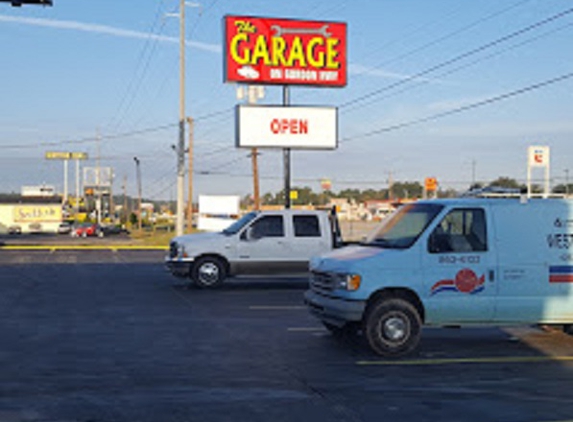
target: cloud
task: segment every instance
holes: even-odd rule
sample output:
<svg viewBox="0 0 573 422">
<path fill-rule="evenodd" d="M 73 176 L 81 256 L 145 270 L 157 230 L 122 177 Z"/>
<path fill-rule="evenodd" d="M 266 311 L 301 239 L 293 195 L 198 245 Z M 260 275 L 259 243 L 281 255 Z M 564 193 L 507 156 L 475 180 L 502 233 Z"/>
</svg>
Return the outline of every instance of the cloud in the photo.
<svg viewBox="0 0 573 422">
<path fill-rule="evenodd" d="M 74 21 L 69 21 L 35 18 L 10 16 L 8 15 L 0 15 L 0 22 L 13 23 L 17 24 L 41 27 L 101 34 L 117 37 L 127 38 L 156 40 L 160 42 L 179 43 L 179 38 L 152 34 L 136 31 L 123 29 L 104 25 L 92 24 Z M 187 46 L 201 50 L 215 53 L 219 53 L 223 50 L 219 44 L 211 44 L 194 41 L 186 41 Z"/>
</svg>

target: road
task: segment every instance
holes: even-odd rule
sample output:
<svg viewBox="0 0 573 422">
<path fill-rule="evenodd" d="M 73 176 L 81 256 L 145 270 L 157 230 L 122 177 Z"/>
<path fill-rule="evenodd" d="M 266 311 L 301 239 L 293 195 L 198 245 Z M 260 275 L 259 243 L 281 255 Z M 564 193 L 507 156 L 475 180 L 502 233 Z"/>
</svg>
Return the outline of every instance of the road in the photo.
<svg viewBox="0 0 573 422">
<path fill-rule="evenodd" d="M 573 419 L 573 338 L 559 332 L 528 327 L 455 329 L 429 328 L 424 330 L 419 352 L 402 360 L 384 360 L 370 352 L 360 337 L 336 340 L 308 313 L 301 301 L 306 282 L 303 278 L 233 280 L 216 291 L 199 290 L 169 276 L 161 265 L 163 251 L 0 251 L 0 421 L 46 422 L 297 421 L 473 421 L 557 422 Z"/>
</svg>

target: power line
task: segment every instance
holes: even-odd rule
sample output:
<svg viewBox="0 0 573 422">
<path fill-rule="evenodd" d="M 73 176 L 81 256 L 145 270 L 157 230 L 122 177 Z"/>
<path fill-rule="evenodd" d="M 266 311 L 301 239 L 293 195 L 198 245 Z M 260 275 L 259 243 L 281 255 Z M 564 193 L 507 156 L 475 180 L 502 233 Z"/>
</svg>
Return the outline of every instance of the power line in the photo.
<svg viewBox="0 0 573 422">
<path fill-rule="evenodd" d="M 465 26 L 428 42 L 418 47 L 408 51 L 394 58 L 381 63 L 375 66 L 373 69 L 377 69 L 381 67 L 395 62 L 411 56 L 459 35 L 483 23 L 500 16 L 532 0 L 522 0 L 510 6 L 485 16 L 484 17 L 472 22 Z"/>
<path fill-rule="evenodd" d="M 559 13 L 537 22 L 514 32 L 461 54 L 453 58 L 433 66 L 412 76 L 379 89 L 374 90 L 342 104 L 339 108 L 346 108 L 354 104 L 359 103 L 365 100 L 414 80 L 418 79 L 432 72 L 445 67 L 488 49 L 547 24 L 573 13 L 573 7 Z M 360 107 L 355 107 L 355 109 Z"/>
<path fill-rule="evenodd" d="M 441 118 L 501 101 L 535 90 L 564 81 L 573 77 L 573 72 L 563 75 L 532 85 L 490 98 L 450 110 L 425 117 L 385 127 L 361 134 L 349 138 L 341 139 L 339 143 L 344 143 L 368 137 L 382 133 L 389 132 L 432 121 Z"/>
<path fill-rule="evenodd" d="M 478 58 L 468 63 L 459 66 L 436 75 L 437 78 L 441 78 L 453 74 L 457 72 L 488 60 L 500 55 L 516 49 L 525 45 L 539 40 L 543 38 L 573 26 L 573 23 L 569 23 L 562 26 L 527 39 L 521 42 L 513 44 L 502 50 L 497 51 L 483 57 Z M 430 80 L 422 80 L 415 84 L 409 85 L 399 90 L 393 91 L 379 98 L 363 103 L 363 107 L 376 103 L 380 101 L 412 90 L 413 89 L 430 83 Z"/>
</svg>

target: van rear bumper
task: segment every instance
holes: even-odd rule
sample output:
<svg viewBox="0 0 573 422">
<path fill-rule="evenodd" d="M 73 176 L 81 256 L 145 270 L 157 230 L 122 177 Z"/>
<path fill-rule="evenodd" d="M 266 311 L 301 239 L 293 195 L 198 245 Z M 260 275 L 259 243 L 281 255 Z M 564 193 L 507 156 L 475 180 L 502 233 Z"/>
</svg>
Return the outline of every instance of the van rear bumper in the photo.
<svg viewBox="0 0 573 422">
<path fill-rule="evenodd" d="M 356 322 L 361 321 L 363 316 L 366 305 L 365 301 L 344 300 L 323 295 L 311 290 L 307 290 L 304 295 L 305 304 L 309 307 L 309 311 L 315 316 L 323 321 L 337 326 L 341 326 L 348 322 Z"/>
</svg>

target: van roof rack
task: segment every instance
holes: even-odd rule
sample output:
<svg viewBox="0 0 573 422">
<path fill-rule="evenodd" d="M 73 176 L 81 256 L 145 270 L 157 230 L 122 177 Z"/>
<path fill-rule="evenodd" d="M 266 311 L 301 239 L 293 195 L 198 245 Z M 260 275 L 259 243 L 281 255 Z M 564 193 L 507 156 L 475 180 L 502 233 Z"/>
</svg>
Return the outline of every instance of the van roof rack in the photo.
<svg viewBox="0 0 573 422">
<path fill-rule="evenodd" d="M 517 188 L 507 188 L 495 186 L 489 186 L 482 188 L 475 188 L 468 191 L 462 194 L 461 197 L 500 197 L 502 198 L 513 197 L 513 198 L 521 196 L 523 192 Z"/>
<path fill-rule="evenodd" d="M 494 186 L 488 186 L 484 188 L 472 189 L 460 195 L 460 197 L 469 198 L 520 198 L 527 197 L 528 199 L 543 198 L 567 198 L 568 196 L 564 194 L 551 193 L 547 195 L 540 193 L 532 193 L 528 196 L 525 190 L 514 188 L 506 188 Z"/>
</svg>

